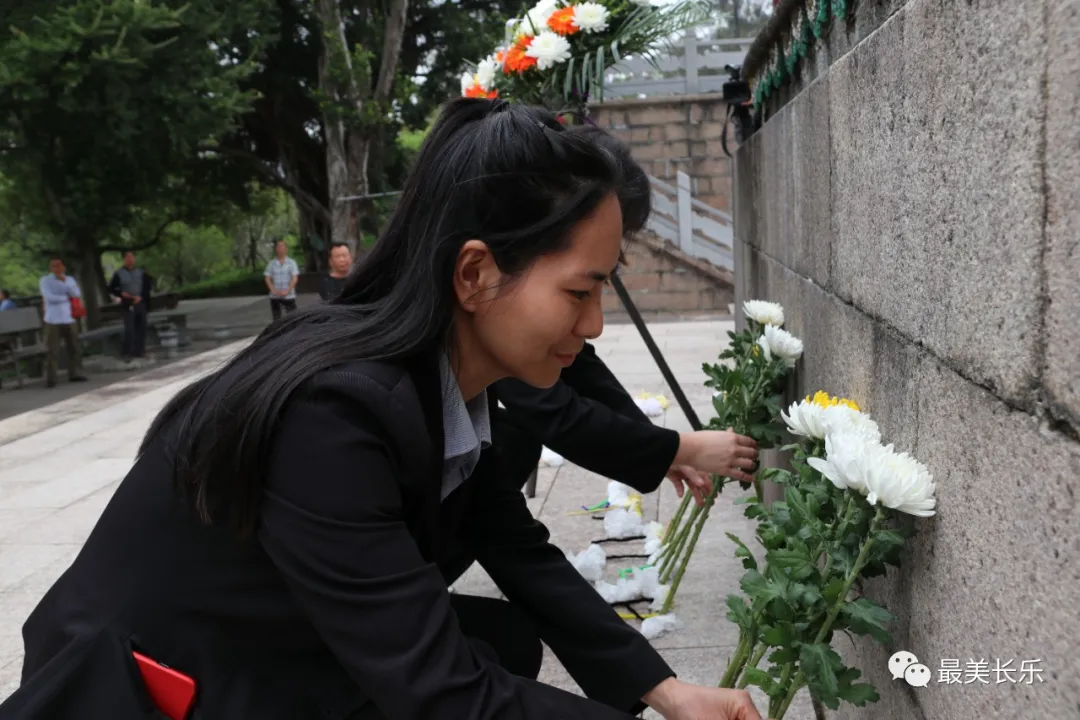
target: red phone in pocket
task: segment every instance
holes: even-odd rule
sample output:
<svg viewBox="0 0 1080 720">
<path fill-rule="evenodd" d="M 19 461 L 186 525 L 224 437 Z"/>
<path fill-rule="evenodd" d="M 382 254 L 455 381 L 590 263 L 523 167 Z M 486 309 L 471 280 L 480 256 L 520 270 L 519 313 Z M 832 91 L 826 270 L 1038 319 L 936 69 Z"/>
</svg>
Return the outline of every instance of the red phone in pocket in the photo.
<svg viewBox="0 0 1080 720">
<path fill-rule="evenodd" d="M 186 720 L 194 703 L 196 695 L 196 683 L 193 679 L 134 650 L 133 655 L 150 697 L 159 711 L 171 720 Z"/>
</svg>

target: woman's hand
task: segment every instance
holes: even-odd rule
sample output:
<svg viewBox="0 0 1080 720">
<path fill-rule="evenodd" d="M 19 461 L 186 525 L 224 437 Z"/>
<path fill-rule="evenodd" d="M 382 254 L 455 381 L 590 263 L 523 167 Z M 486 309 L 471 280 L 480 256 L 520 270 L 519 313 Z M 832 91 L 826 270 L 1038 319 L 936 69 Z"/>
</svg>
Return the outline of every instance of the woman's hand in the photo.
<svg viewBox="0 0 1080 720">
<path fill-rule="evenodd" d="M 749 693 L 744 690 L 725 689 L 692 685 L 673 678 L 668 678 L 659 684 L 642 699 L 667 720 L 762 720 L 750 698 Z"/>
<path fill-rule="evenodd" d="M 688 486 L 695 499 L 697 505 L 704 507 L 706 497 L 712 489 L 711 475 L 687 465 L 678 465 L 672 467 L 666 476 L 676 488 L 677 496 L 681 499 L 684 494 L 684 485 Z"/>
<path fill-rule="evenodd" d="M 705 430 L 680 434 L 680 445 L 672 467 L 683 466 L 690 466 L 702 472 L 719 475 L 746 482 L 752 482 L 758 454 L 756 443 L 753 439 L 733 432 L 730 430 L 724 431 Z"/>
</svg>

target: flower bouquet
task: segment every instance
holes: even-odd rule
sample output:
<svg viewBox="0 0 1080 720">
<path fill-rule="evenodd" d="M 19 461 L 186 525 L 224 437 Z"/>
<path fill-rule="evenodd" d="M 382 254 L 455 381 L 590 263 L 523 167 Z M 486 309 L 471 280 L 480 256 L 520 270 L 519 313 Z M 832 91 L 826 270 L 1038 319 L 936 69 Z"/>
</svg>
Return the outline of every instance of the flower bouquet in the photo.
<svg viewBox="0 0 1080 720">
<path fill-rule="evenodd" d="M 768 717 L 781 720 L 798 690 L 805 686 L 825 706 L 836 710 L 841 699 L 860 706 L 879 698 L 872 684 L 856 682 L 861 672 L 845 665 L 830 643 L 837 632 L 867 635 L 884 644 L 892 641 L 885 624 L 893 618 L 887 610 L 856 591 L 862 579 L 885 574 L 887 566 L 899 564 L 906 540 L 913 532 L 910 523 L 900 521 L 906 516 L 934 515 L 934 482 L 926 467 L 907 454 L 881 444 L 879 426 L 852 402 L 817 393 L 781 413 L 788 430 L 802 440 L 786 448 L 794 451 L 792 470 L 769 470 L 761 473 L 785 487 L 785 499 L 768 506 L 758 498 L 748 498 L 745 515 L 758 521 L 756 536 L 765 552 L 761 562 L 741 539 L 729 533 L 746 570 L 740 584 L 743 593 L 727 596 L 728 618 L 739 626 L 740 640 L 719 685 L 723 687 L 759 686 L 770 698 Z M 767 670 L 757 667 L 764 657 L 770 664 Z"/>
<path fill-rule="evenodd" d="M 651 59 L 678 32 L 702 22 L 709 16 L 709 5 L 701 0 L 675 0 L 665 5 L 653 6 L 646 0 L 541 0 L 522 17 L 508 20 L 505 41 L 492 55 L 482 60 L 462 77 L 462 94 L 469 97 L 501 97 L 518 102 L 544 106 L 554 111 L 583 117 L 589 100 L 603 100 L 604 72 L 631 54 Z"/>
<path fill-rule="evenodd" d="M 782 386 L 803 350 L 801 341 L 780 327 L 784 321 L 783 308 L 779 304 L 752 300 L 743 305 L 748 327 L 739 333 L 729 332 L 730 346 L 719 357 L 732 363 L 702 366 L 709 377 L 705 384 L 715 390 L 713 402 L 717 414 L 710 422 L 708 428 L 722 430 L 730 428 L 738 433 L 750 436 L 763 448 L 774 447 L 784 440 L 783 425 L 780 419 Z M 716 497 L 731 478 L 714 477 L 712 489 L 703 506 L 692 505 L 692 494 L 687 493 L 668 526 L 661 547 L 650 559 L 650 563 L 659 563 L 659 580 L 669 587 L 660 612 L 664 615 L 671 610 L 680 583 Z M 757 497 L 761 498 L 761 485 L 756 483 Z"/>
</svg>

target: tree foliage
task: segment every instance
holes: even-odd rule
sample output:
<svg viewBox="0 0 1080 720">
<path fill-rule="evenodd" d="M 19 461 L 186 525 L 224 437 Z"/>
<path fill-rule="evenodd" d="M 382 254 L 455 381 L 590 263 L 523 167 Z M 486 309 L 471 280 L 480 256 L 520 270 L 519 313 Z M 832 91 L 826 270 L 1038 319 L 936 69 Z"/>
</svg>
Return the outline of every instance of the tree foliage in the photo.
<svg viewBox="0 0 1080 720">
<path fill-rule="evenodd" d="M 0 26 L 10 30 L 0 41 L 0 136 L 4 140 L 0 171 L 21 189 L 20 216 L 52 232 L 59 245 L 49 249 L 69 255 L 84 282 L 100 273 L 99 256 L 103 238 L 132 222 L 148 208 L 169 206 L 178 219 L 190 218 L 209 198 L 220 196 L 221 188 L 244 188 L 225 176 L 229 169 L 199 152 L 200 145 L 231 130 L 254 97 L 240 84 L 256 67 L 257 52 L 237 53 L 234 39 L 265 28 L 273 12 L 267 0 L 197 0 L 184 4 L 174 0 L 150 3 L 139 0 L 23 0 L 0 9 Z M 97 309 L 94 297 L 87 297 L 89 311 Z"/>
</svg>

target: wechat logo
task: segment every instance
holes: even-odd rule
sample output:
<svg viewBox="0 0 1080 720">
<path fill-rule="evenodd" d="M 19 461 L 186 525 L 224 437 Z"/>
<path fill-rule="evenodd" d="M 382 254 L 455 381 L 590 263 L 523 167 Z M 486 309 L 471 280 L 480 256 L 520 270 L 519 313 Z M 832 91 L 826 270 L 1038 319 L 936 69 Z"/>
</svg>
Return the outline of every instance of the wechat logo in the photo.
<svg viewBox="0 0 1080 720">
<path fill-rule="evenodd" d="M 891 656 L 888 663 L 890 672 L 894 680 L 902 678 L 910 685 L 914 687 L 926 687 L 931 679 L 931 672 L 928 666 L 921 664 L 913 653 L 906 651 L 898 651 Z"/>
</svg>

